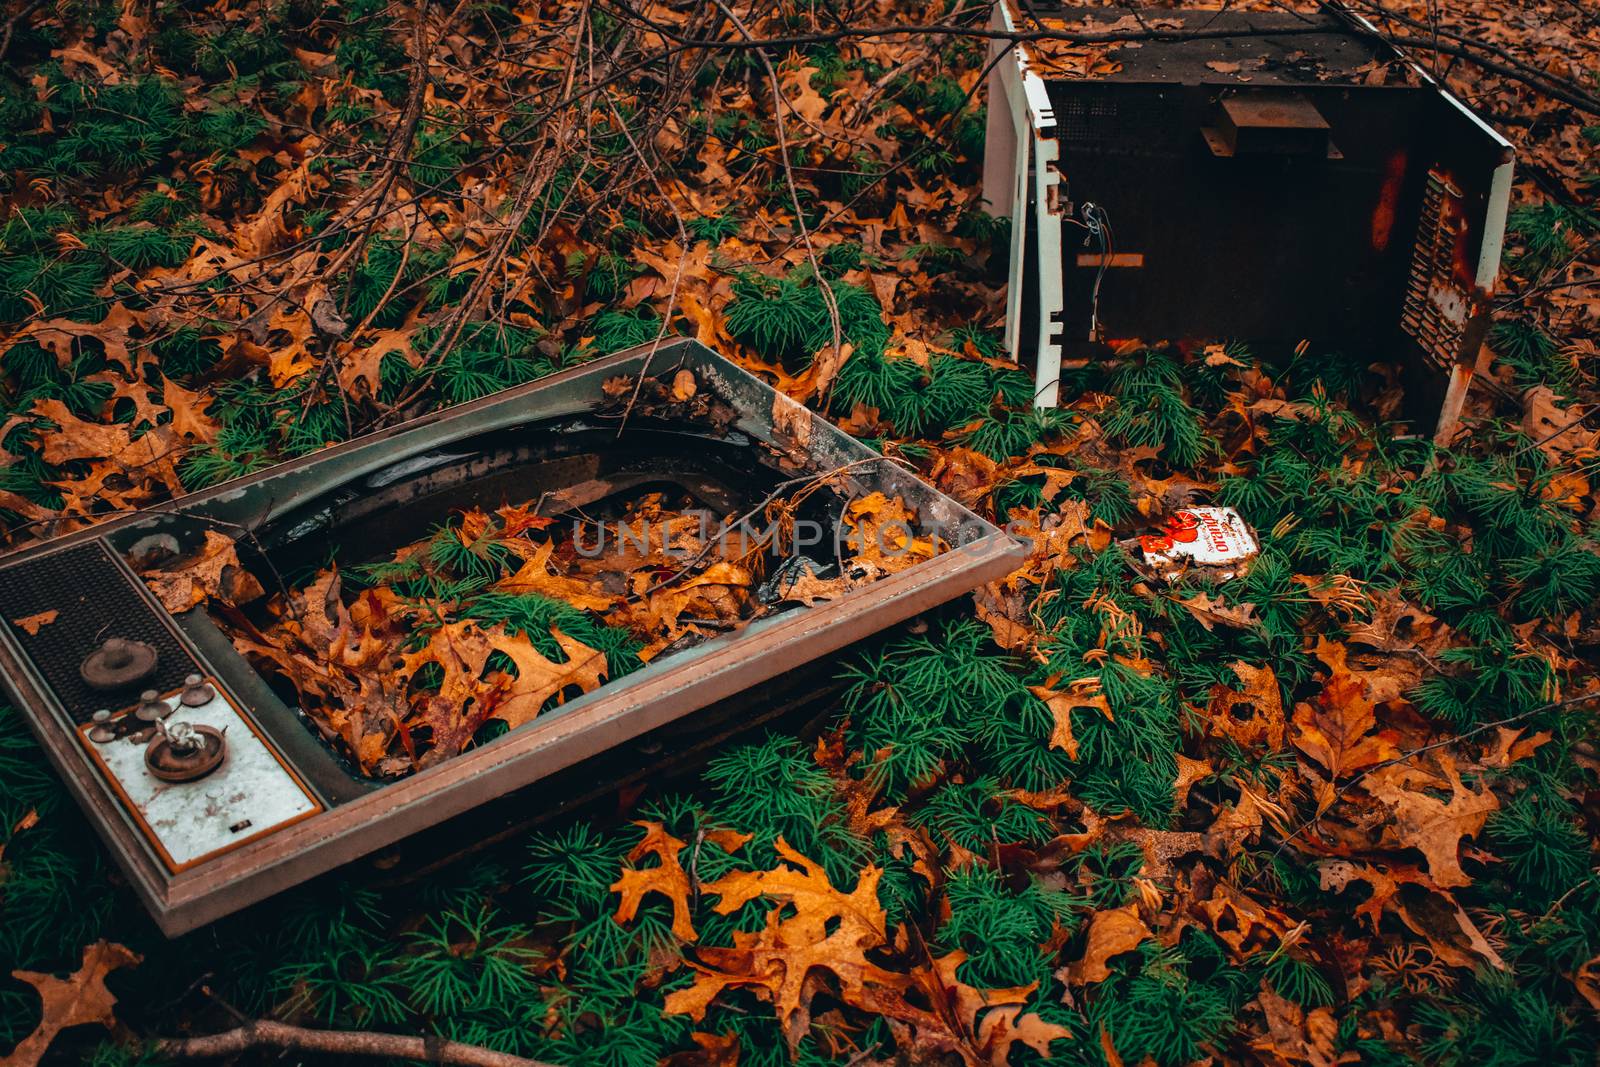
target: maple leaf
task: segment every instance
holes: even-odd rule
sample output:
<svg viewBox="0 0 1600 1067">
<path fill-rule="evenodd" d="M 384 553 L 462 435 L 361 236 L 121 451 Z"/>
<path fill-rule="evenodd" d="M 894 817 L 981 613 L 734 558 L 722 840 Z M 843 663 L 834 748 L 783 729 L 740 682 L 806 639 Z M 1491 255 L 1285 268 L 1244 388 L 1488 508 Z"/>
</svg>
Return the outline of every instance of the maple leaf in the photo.
<svg viewBox="0 0 1600 1067">
<path fill-rule="evenodd" d="M 84 1024 L 115 1025 L 113 1010 L 117 1000 L 105 986 L 105 978 L 112 970 L 141 963 L 141 957 L 121 945 L 100 940 L 84 948 L 79 969 L 64 980 L 47 973 L 18 970 L 12 972 L 13 977 L 34 987 L 42 1001 L 42 1019 L 34 1031 L 20 1042 L 5 1060 L 7 1067 L 31 1067 L 38 1063 L 60 1030 Z"/>
<path fill-rule="evenodd" d="M 646 829 L 645 837 L 628 853 L 627 860 L 634 865 L 647 856 L 655 855 L 659 862 L 657 866 L 648 868 L 633 867 L 625 870 L 609 889 L 622 897 L 614 918 L 620 923 L 633 922 L 643 897 L 651 893 L 658 893 L 667 897 L 673 908 L 672 931 L 682 941 L 694 941 L 697 936 L 691 920 L 689 896 L 691 891 L 690 880 L 678 857 L 686 843 L 669 834 L 660 823 L 641 821 L 635 824 Z"/>
</svg>

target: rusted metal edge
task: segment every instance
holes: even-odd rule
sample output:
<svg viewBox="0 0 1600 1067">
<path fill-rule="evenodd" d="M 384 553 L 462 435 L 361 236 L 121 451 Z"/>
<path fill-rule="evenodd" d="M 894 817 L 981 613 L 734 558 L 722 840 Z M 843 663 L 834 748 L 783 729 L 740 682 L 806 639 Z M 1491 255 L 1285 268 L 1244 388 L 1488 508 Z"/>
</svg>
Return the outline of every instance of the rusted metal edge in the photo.
<svg viewBox="0 0 1600 1067">
<path fill-rule="evenodd" d="M 245 845 L 195 869 L 170 875 L 151 857 L 129 815 L 78 750 L 72 721 L 8 634 L 0 627 L 0 674 L 51 761 L 122 867 L 137 895 L 167 936 L 177 936 L 595 755 L 615 745 L 827 654 L 1011 572 L 1026 554 L 1022 544 L 886 459 L 875 476 L 891 490 L 915 487 L 924 503 L 936 503 L 946 528 L 957 525 L 969 536 L 939 556 L 831 601 L 756 622 L 585 695 L 498 740 Z M 154 509 L 155 515 L 241 500 L 240 489 L 280 480 L 288 498 L 321 485 L 346 482 L 394 461 L 383 446 L 397 435 L 442 421 L 451 424 L 432 446 L 527 422 L 507 415 L 517 400 L 534 392 L 597 374 L 635 372 L 647 361 L 655 373 L 678 362 L 705 371 L 733 391 L 804 412 L 812 429 L 813 459 L 825 463 L 877 454 L 695 341 L 629 350 L 513 390 L 335 447 Z M 147 522 L 151 514 L 133 513 L 0 557 L 8 565 Z M 774 426 L 748 428 L 771 438 Z M 587 404 L 574 404 L 567 414 L 588 410 Z"/>
</svg>

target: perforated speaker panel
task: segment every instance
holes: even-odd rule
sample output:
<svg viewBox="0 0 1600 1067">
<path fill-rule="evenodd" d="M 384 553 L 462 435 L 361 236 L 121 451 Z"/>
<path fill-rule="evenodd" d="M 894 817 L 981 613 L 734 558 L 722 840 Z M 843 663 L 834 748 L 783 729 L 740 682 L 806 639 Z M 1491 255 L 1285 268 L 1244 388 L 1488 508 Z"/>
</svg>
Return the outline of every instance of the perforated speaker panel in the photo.
<svg viewBox="0 0 1600 1067">
<path fill-rule="evenodd" d="M 139 689 L 169 690 L 180 686 L 185 675 L 202 669 L 117 562 L 104 542 L 95 540 L 0 567 L 0 617 L 12 637 L 76 722 L 87 722 L 98 707 L 118 708 L 136 701 Z M 146 642 L 156 648 L 159 657 L 154 677 L 123 692 L 103 693 L 90 688 L 79 675 L 79 665 L 105 638 L 114 636 Z M 19 619 L 35 620 L 53 610 L 56 614 L 49 622 L 33 621 L 27 628 L 16 624 Z"/>
</svg>

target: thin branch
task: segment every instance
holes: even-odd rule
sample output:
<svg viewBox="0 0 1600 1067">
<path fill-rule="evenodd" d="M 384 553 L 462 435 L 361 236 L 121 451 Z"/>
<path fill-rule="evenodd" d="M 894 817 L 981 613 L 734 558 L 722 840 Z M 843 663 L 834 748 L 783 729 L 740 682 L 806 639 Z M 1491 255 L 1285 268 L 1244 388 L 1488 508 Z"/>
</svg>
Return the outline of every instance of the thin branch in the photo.
<svg viewBox="0 0 1600 1067">
<path fill-rule="evenodd" d="M 368 1032 L 315 1030 L 268 1020 L 256 1020 L 232 1030 L 198 1037 L 159 1039 L 151 1049 L 156 1055 L 185 1059 L 210 1059 L 234 1056 L 257 1047 L 342 1056 L 383 1057 L 462 1067 L 551 1067 L 548 1063 L 433 1036 L 409 1036 Z"/>
</svg>

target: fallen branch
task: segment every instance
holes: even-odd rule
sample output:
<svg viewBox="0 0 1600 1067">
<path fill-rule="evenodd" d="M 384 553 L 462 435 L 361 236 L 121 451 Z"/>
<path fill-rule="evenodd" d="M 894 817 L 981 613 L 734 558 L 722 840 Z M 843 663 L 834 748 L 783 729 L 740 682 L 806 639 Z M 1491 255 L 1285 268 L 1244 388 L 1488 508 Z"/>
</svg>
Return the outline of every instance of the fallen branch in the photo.
<svg viewBox="0 0 1600 1067">
<path fill-rule="evenodd" d="M 157 1040 L 152 1051 L 159 1055 L 187 1059 L 221 1058 L 261 1047 L 347 1056 L 385 1057 L 464 1067 L 552 1067 L 543 1062 L 433 1036 L 420 1037 L 353 1031 L 315 1030 L 269 1020 L 255 1020 L 235 1029 L 211 1035 Z"/>
</svg>

